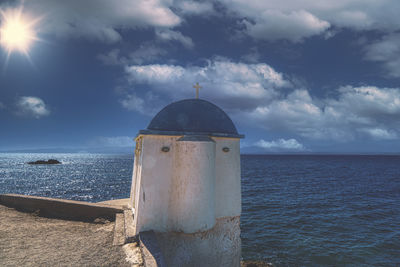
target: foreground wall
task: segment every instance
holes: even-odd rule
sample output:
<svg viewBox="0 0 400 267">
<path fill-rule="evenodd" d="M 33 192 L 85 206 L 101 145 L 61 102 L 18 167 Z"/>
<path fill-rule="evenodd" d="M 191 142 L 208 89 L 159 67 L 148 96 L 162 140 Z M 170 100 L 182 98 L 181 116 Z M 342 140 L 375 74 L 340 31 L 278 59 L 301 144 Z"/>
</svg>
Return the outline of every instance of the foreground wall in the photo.
<svg viewBox="0 0 400 267">
<path fill-rule="evenodd" d="M 207 231 L 190 234 L 171 232 L 164 233 L 160 232 L 156 232 L 157 239 L 167 266 L 177 266 L 184 267 L 201 266 L 218 267 L 223 266 L 236 267 L 240 266 L 241 249 L 240 228 L 240 216 L 217 219 L 214 227 Z"/>
<path fill-rule="evenodd" d="M 115 221 L 115 214 L 123 212 L 123 209 L 103 204 L 69 200 L 34 196 L 13 194 L 0 195 L 0 204 L 8 207 L 27 212 L 37 212 L 39 216 L 69 220 L 86 221 L 91 222 L 98 218 L 103 218 L 111 221 Z"/>
</svg>

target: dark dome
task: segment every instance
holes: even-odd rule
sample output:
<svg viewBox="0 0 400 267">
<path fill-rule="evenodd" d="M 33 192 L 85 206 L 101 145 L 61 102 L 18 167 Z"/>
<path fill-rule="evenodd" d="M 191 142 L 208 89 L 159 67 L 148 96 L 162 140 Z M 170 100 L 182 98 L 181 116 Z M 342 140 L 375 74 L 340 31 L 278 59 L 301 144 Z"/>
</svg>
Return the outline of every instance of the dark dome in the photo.
<svg viewBox="0 0 400 267">
<path fill-rule="evenodd" d="M 146 130 L 139 131 L 142 134 L 160 134 L 171 135 L 204 134 L 216 136 L 236 137 L 241 138 L 244 136 L 239 135 L 234 124 L 227 114 L 221 109 L 215 105 L 207 101 L 199 99 L 187 99 L 172 103 L 163 108 L 152 120 Z"/>
</svg>

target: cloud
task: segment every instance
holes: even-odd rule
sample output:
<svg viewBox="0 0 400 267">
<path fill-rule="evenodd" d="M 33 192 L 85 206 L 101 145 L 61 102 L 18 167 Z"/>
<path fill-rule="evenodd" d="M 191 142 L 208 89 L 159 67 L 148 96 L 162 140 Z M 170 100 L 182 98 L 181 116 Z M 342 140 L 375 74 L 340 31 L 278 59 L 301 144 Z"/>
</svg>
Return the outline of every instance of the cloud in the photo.
<svg viewBox="0 0 400 267">
<path fill-rule="evenodd" d="M 170 82 L 176 80 L 181 79 L 185 73 L 185 69 L 179 66 L 167 65 L 153 64 L 155 65 L 134 66 L 126 67 L 126 71 L 128 75 L 129 80 L 133 82 L 148 83 L 161 83 Z"/>
<path fill-rule="evenodd" d="M 0 103 L 0 110 L 5 109 L 6 109 L 5 103 L 4 105 L 1 101 Z"/>
<path fill-rule="evenodd" d="M 18 99 L 17 104 L 17 114 L 24 116 L 33 117 L 37 119 L 41 117 L 49 115 L 50 113 L 43 100 L 37 97 L 29 96 L 23 96 Z"/>
<path fill-rule="evenodd" d="M 254 47 L 250 49 L 250 52 L 242 56 L 241 58 L 244 62 L 251 63 L 258 63 L 260 61 L 261 55 L 256 47 Z"/>
<path fill-rule="evenodd" d="M 273 151 L 281 150 L 290 151 L 304 151 L 305 147 L 295 139 L 290 139 L 286 140 L 284 139 L 279 139 L 275 141 L 271 141 L 269 142 L 262 139 L 255 143 L 255 146 L 257 146 L 266 150 Z"/>
<path fill-rule="evenodd" d="M 25 9 L 37 15 L 44 15 L 43 23 L 40 28 L 42 33 L 50 33 L 62 37 L 84 37 L 110 43 L 118 42 L 121 38 L 120 29 L 134 29 L 140 27 L 173 27 L 181 24 L 181 18 L 172 11 L 173 1 L 153 0 L 118 0 L 114 1 L 102 0 L 87 0 L 83 1 L 77 0 L 62 1 L 44 0 L 24 1 Z"/>
<path fill-rule="evenodd" d="M 177 41 L 181 43 L 184 47 L 188 49 L 192 49 L 194 46 L 192 39 L 189 37 L 185 36 L 181 33 L 177 31 L 173 31 L 168 29 L 163 29 L 165 30 L 158 30 L 156 31 L 156 35 L 160 40 L 167 41 Z"/>
<path fill-rule="evenodd" d="M 120 50 L 118 49 L 114 49 L 105 54 L 99 54 L 97 57 L 103 64 L 108 65 L 118 65 L 125 64 L 126 60 L 126 58 L 121 58 L 120 55 Z"/>
<path fill-rule="evenodd" d="M 330 23 L 326 21 L 321 20 L 312 14 L 304 10 L 294 11 L 287 13 L 277 10 L 265 10 L 260 17 L 254 17 L 254 23 L 244 20 L 248 34 L 256 38 L 261 39 L 272 40 L 287 39 L 295 42 L 299 42 L 308 37 L 322 33 L 330 27 Z"/>
<path fill-rule="evenodd" d="M 176 7 L 180 9 L 181 13 L 182 13 L 186 15 L 192 15 L 209 14 L 214 13 L 213 3 L 209 2 L 203 2 L 189 1 L 186 0 L 182 1 L 177 1 Z"/>
<path fill-rule="evenodd" d="M 126 94 L 120 100 L 121 105 L 128 110 L 138 112 L 144 115 L 151 116 L 155 115 L 159 111 L 161 106 L 165 104 L 163 100 L 162 100 L 152 92 L 150 91 L 146 93 L 142 96 L 138 96 L 135 92 L 130 92 L 127 88 L 122 91 Z"/>
<path fill-rule="evenodd" d="M 246 27 L 245 31 L 251 36 L 257 39 L 273 40 L 284 39 L 298 42 L 306 38 L 316 35 L 324 34 L 332 28 L 345 28 L 359 31 L 376 30 L 384 32 L 394 32 L 400 30 L 400 18 L 395 10 L 400 10 L 400 2 L 395 0 L 382 1 L 368 0 L 335 0 L 337 1 L 325 0 L 316 1 L 310 0 L 283 0 L 261 1 L 231 0 L 221 0 L 231 17 L 244 21 Z"/>
<path fill-rule="evenodd" d="M 168 53 L 163 49 L 151 44 L 142 44 L 138 49 L 133 52 L 129 54 L 129 58 L 128 63 L 131 64 L 142 64 L 152 62 L 161 59 L 159 58 L 163 56 Z"/>
<path fill-rule="evenodd" d="M 193 66 L 189 67 L 185 67 L 173 65 L 161 65 L 157 64 L 149 65 L 132 65 L 125 68 L 127 78 L 130 84 L 145 84 L 150 87 L 156 92 L 176 99 L 177 96 L 190 98 L 194 96 L 194 90 L 192 87 L 194 82 L 199 82 L 203 88 L 200 91 L 200 95 L 204 97 L 216 100 L 227 108 L 232 107 L 238 107 L 244 109 L 252 109 L 262 102 L 268 101 L 275 97 L 276 92 L 275 88 L 291 87 L 291 83 L 286 80 L 283 75 L 266 64 L 255 64 L 235 63 L 219 57 L 218 59 L 209 61 L 207 65 L 203 67 Z"/>
<path fill-rule="evenodd" d="M 398 78 L 400 77 L 400 33 L 386 35 L 381 39 L 373 43 L 366 46 L 365 51 L 365 59 L 370 61 L 381 62 L 386 72 L 385 75 L 386 76 Z"/>
<path fill-rule="evenodd" d="M 130 147 L 134 147 L 135 143 L 133 137 L 123 136 L 117 136 L 115 137 L 97 137 L 93 139 L 90 143 L 90 146 L 97 147 L 109 147 L 113 148 Z"/>
<path fill-rule="evenodd" d="M 373 129 L 361 129 L 361 131 L 363 131 L 368 134 L 375 139 L 382 140 L 393 140 L 398 138 L 398 137 L 397 133 L 393 131 L 389 131 L 385 129 L 375 128 L 371 128 Z"/>
<path fill-rule="evenodd" d="M 130 65 L 125 68 L 126 77 L 131 87 L 144 86 L 150 92 L 165 102 L 157 101 L 157 107 L 167 104 L 172 100 L 194 97 L 193 82 L 199 82 L 203 87 L 200 91 L 200 98 L 209 99 L 227 111 L 242 125 L 261 128 L 270 132 L 279 133 L 288 133 L 302 138 L 324 140 L 333 140 L 341 142 L 357 139 L 369 138 L 382 140 L 397 139 L 400 133 L 400 88 L 381 88 L 373 86 L 344 86 L 336 89 L 333 93 L 334 97 L 315 97 L 306 89 L 297 89 L 286 75 L 278 72 L 268 65 L 263 63 L 254 64 L 238 63 L 222 58 L 218 58 L 209 61 L 205 66 L 185 66 L 152 64 L 148 65 Z M 154 101 L 143 98 L 138 98 L 133 91 L 127 93 L 121 102 L 125 108 L 138 111 L 142 113 L 149 113 L 144 109 L 155 108 Z"/>
<path fill-rule="evenodd" d="M 370 28 L 373 24 L 373 20 L 372 19 L 365 11 L 357 10 L 342 10 L 337 13 L 337 17 L 332 19 L 335 23 L 338 26 L 351 28 L 359 30 L 362 30 Z"/>
<path fill-rule="evenodd" d="M 400 115 L 400 89 L 396 88 L 380 88 L 371 86 L 359 87 L 345 86 L 337 90 L 338 95 L 337 98 L 331 98 L 319 99 L 313 98 L 307 90 L 295 90 L 283 98 L 276 99 L 267 105 L 261 105 L 252 111 L 242 115 L 243 119 L 251 120 L 254 125 L 258 125 L 270 131 L 279 130 L 289 131 L 294 134 L 311 139 L 318 139 L 344 141 L 360 138 L 372 137 L 375 139 L 393 139 L 398 137 L 400 122 L 397 120 Z"/>
<path fill-rule="evenodd" d="M 356 115 L 354 118 L 350 119 L 355 122 L 368 122 L 371 120 L 365 120 L 360 118 L 368 118 L 377 120 L 385 117 L 389 118 L 392 116 L 396 116 L 400 114 L 400 90 L 397 88 L 380 88 L 372 86 L 366 86 L 358 87 L 347 86 L 339 88 L 340 95 L 338 100 L 328 100 L 327 105 L 338 110 L 349 110 Z M 349 117 L 350 113 L 345 116 Z"/>
<path fill-rule="evenodd" d="M 323 121 L 323 111 L 312 98 L 307 90 L 295 90 L 286 96 L 278 97 L 269 103 L 261 104 L 254 109 L 241 115 L 242 120 L 249 120 L 260 127 L 269 130 L 283 130 L 295 133 L 300 136 L 317 138 L 320 134 L 321 129 L 317 129 Z"/>
<path fill-rule="evenodd" d="M 134 94 L 128 94 L 125 98 L 121 100 L 121 103 L 123 107 L 129 110 L 133 110 L 138 112 L 144 114 L 146 113 L 145 108 L 145 102 L 143 98 L 139 97 Z"/>
<path fill-rule="evenodd" d="M 190 16 L 218 16 L 222 18 L 228 16 L 244 23 L 246 32 L 251 36 L 258 39 L 273 40 L 285 39 L 297 42 L 312 36 L 323 34 L 333 28 L 346 28 L 359 31 L 376 30 L 388 33 L 394 33 L 400 29 L 400 18 L 397 11 L 400 7 L 400 2 L 396 0 L 379 1 L 373 0 L 337 0 L 333 2 L 329 0 L 314 1 L 310 0 L 273 0 L 269 1 L 221 0 L 217 2 L 209 1 L 157 0 L 117 0 L 113 1 L 103 0 L 87 0 L 83 1 L 75 0 L 63 1 L 41 0 L 24 1 L 25 9 L 36 15 L 45 16 L 41 28 L 42 33 L 50 33 L 61 36 L 85 37 L 111 43 L 121 40 L 121 30 L 143 27 L 154 27 L 158 29 L 173 28 L 179 25 Z M 217 13 L 216 6 L 220 7 Z"/>
<path fill-rule="evenodd" d="M 158 60 L 167 53 L 165 50 L 154 45 L 145 43 L 139 46 L 135 51 L 124 56 L 119 49 L 113 49 L 105 54 L 101 54 L 97 57 L 102 63 L 106 65 L 123 66 L 131 64 L 140 64 L 149 63 Z"/>
</svg>

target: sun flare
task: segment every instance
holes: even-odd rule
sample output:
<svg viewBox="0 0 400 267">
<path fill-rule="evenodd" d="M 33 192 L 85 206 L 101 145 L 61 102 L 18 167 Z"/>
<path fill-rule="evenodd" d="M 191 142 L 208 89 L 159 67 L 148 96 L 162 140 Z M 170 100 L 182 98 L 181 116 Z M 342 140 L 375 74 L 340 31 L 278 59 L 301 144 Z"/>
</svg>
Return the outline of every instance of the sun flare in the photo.
<svg viewBox="0 0 400 267">
<path fill-rule="evenodd" d="M 10 54 L 15 51 L 21 52 L 28 55 L 28 51 L 33 41 L 37 40 L 37 38 L 34 27 L 38 20 L 29 20 L 22 12 L 22 8 L 12 10 L 8 10 L 4 12 L 0 10 L 1 12 L 0 39 L 0 43 L 3 48 L 7 50 L 8 54 Z"/>
</svg>

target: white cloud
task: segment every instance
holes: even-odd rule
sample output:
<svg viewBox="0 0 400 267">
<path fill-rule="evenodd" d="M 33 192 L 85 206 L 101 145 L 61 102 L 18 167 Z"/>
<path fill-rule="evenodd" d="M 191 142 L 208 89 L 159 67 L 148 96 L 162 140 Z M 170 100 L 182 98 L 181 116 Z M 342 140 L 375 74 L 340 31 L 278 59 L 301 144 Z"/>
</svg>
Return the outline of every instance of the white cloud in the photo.
<svg viewBox="0 0 400 267">
<path fill-rule="evenodd" d="M 60 1 L 46 0 L 36 0 L 34 1 L 24 1 L 25 9 L 37 15 L 44 15 L 43 23 L 40 28 L 41 32 L 54 34 L 58 36 L 62 36 L 85 37 L 111 43 L 119 41 L 122 38 L 119 32 L 120 29 L 130 29 L 149 26 L 158 27 L 174 27 L 181 23 L 181 18 L 175 14 L 171 9 L 173 5 L 172 1 L 154 0 L 117 0 L 113 1 L 103 0 L 87 0 L 83 1 L 77 0 Z"/>
<path fill-rule="evenodd" d="M 199 82 L 203 88 L 200 91 L 200 96 L 204 98 L 210 98 L 216 100 L 225 107 L 239 107 L 243 109 L 252 109 L 256 106 L 267 101 L 274 98 L 277 93 L 276 88 L 289 87 L 292 85 L 281 74 L 266 64 L 248 64 L 231 62 L 225 59 L 220 58 L 209 62 L 205 67 L 198 67 L 194 66 L 185 68 L 181 66 L 169 65 L 145 65 L 139 66 L 135 65 L 126 67 L 127 80 L 132 84 L 146 84 L 159 93 L 172 97 L 173 99 L 185 97 L 190 98 L 194 96 L 194 90 L 192 87 L 194 82 Z"/>
<path fill-rule="evenodd" d="M 304 137 L 313 138 L 336 138 L 332 136 L 333 132 L 327 131 L 322 127 L 324 122 L 324 117 L 323 110 L 311 96 L 307 90 L 295 90 L 286 96 L 276 98 L 270 103 L 261 104 L 254 109 L 241 115 L 242 120 L 246 120 L 253 121 L 254 124 L 268 130 L 283 130 L 291 132 Z M 325 136 L 325 130 L 330 136 Z"/>
<path fill-rule="evenodd" d="M 347 141 L 356 138 L 372 137 L 375 139 L 394 139 L 398 137 L 400 123 L 398 119 L 400 115 L 400 88 L 355 87 L 347 86 L 337 89 L 338 97 L 336 98 L 315 99 L 311 97 L 308 91 L 304 90 L 296 90 L 292 92 L 284 98 L 276 99 L 269 104 L 265 105 L 261 105 L 246 114 L 242 114 L 242 118 L 252 121 L 254 125 L 258 125 L 268 130 L 284 130 L 311 139 L 319 139 L 343 141 Z"/>
<path fill-rule="evenodd" d="M 287 13 L 277 10 L 266 10 L 260 17 L 256 17 L 254 24 L 246 20 L 244 22 L 247 28 L 248 33 L 252 36 L 259 39 L 275 40 L 282 39 L 287 39 L 296 42 L 302 41 L 304 38 L 319 34 L 327 30 L 330 26 L 329 22 L 321 20 L 312 14 L 304 10 L 294 11 Z"/>
<path fill-rule="evenodd" d="M 232 82 L 246 83 L 257 87 L 262 85 L 274 87 L 281 87 L 290 86 L 290 83 L 284 79 L 282 74 L 277 72 L 271 67 L 266 64 L 256 64 L 234 63 L 224 59 L 219 59 L 214 61 L 209 61 L 205 67 L 191 67 L 185 68 L 180 66 L 168 65 L 155 65 L 133 66 L 127 67 L 126 71 L 132 81 L 135 81 L 151 83 L 161 83 L 189 79 L 195 77 L 203 80 L 217 83 Z M 235 88 L 231 88 L 231 90 L 235 90 Z M 254 85 L 259 82 L 259 85 Z"/>
<path fill-rule="evenodd" d="M 397 10 L 400 10 L 400 2 L 396 0 L 377 1 L 375 0 L 321 0 L 317 1 L 311 0 L 271 0 L 267 1 L 229 0 L 221 0 L 232 16 L 244 19 L 247 26 L 247 30 L 250 35 L 256 38 L 269 40 L 286 39 L 296 42 L 308 37 L 315 35 L 323 34 L 333 26 L 337 28 L 346 28 L 359 31 L 368 30 L 378 30 L 388 32 L 394 32 L 400 29 L 400 19 Z"/>
<path fill-rule="evenodd" d="M 106 65 L 118 65 L 123 66 L 131 64 L 142 64 L 147 63 L 158 60 L 162 56 L 166 54 L 166 51 L 154 45 L 145 43 L 140 46 L 133 52 L 125 56 L 121 55 L 121 51 L 118 49 L 113 49 L 107 53 L 98 55 L 99 60 Z"/>
<path fill-rule="evenodd" d="M 162 83 L 169 82 L 180 79 L 185 73 L 185 69 L 179 66 L 175 66 L 154 64 L 155 65 L 134 66 L 126 67 L 126 71 L 129 75 L 129 80 L 131 81 L 145 83 Z"/>
<path fill-rule="evenodd" d="M 385 76 L 400 78 L 400 33 L 396 33 L 394 34 L 390 34 L 385 36 L 381 39 L 371 44 L 366 46 L 365 53 L 365 59 L 371 61 L 382 62 L 383 66 L 386 71 Z"/>
<path fill-rule="evenodd" d="M 372 86 L 354 87 L 350 86 L 340 87 L 339 90 L 340 96 L 338 100 L 328 100 L 328 105 L 338 110 L 350 110 L 359 118 L 369 117 L 378 119 L 379 117 L 400 115 L 400 90 L 397 88 L 380 88 Z"/>
<path fill-rule="evenodd" d="M 336 17 L 334 20 L 336 25 L 339 26 L 352 28 L 360 30 L 367 29 L 372 26 L 373 21 L 372 20 L 366 12 L 358 10 L 343 10 L 338 12 Z"/>
<path fill-rule="evenodd" d="M 228 14 L 240 21 L 244 21 L 247 27 L 246 31 L 253 37 L 269 40 L 285 39 L 297 42 L 305 38 L 316 35 L 323 34 L 333 26 L 337 28 L 347 28 L 360 31 L 365 30 L 376 30 L 393 33 L 400 29 L 400 18 L 397 11 L 400 10 L 400 2 L 396 0 L 379 1 L 375 0 L 299 0 L 271 0 L 267 1 L 247 0 L 196 1 L 170 0 L 87 0 L 83 1 L 75 0 L 64 1 L 44 0 L 36 0 L 34 1 L 24 1 L 25 9 L 36 15 L 44 15 L 41 31 L 45 33 L 51 33 L 61 36 L 74 36 L 92 38 L 108 42 L 116 42 L 122 39 L 120 30 L 141 27 L 172 28 L 179 25 L 188 16 L 198 15 L 207 16 L 211 14 L 218 16 L 224 16 L 226 12 L 217 13 L 214 8 L 214 4 L 223 5 Z"/>
<path fill-rule="evenodd" d="M 129 54 L 129 58 L 127 62 L 131 64 L 142 64 L 152 62 L 158 60 L 159 58 L 167 53 L 165 50 L 151 44 L 142 44 L 138 49 L 133 52 Z"/>
<path fill-rule="evenodd" d="M 126 59 L 120 57 L 120 50 L 118 49 L 114 49 L 105 54 L 101 54 L 96 57 L 104 64 L 107 65 L 120 65 L 125 63 L 126 61 Z"/>
<path fill-rule="evenodd" d="M 113 148 L 130 147 L 134 147 L 135 143 L 133 137 L 123 136 L 117 136 L 115 137 L 97 137 L 93 139 L 90 143 L 91 146 L 100 147 L 109 147 Z"/>
<path fill-rule="evenodd" d="M 20 115 L 26 116 L 30 116 L 38 119 L 38 118 L 49 115 L 50 113 L 43 100 L 37 97 L 29 96 L 23 96 L 18 99 L 17 104 L 17 113 Z"/>
<path fill-rule="evenodd" d="M 241 57 L 242 60 L 248 63 L 258 63 L 260 61 L 261 55 L 256 47 L 252 47 L 254 48 L 250 49 L 250 52 L 246 54 Z"/>
<path fill-rule="evenodd" d="M 312 96 L 308 90 L 293 88 L 292 83 L 284 78 L 283 74 L 276 71 L 265 63 L 254 64 L 236 63 L 218 57 L 202 67 L 191 66 L 187 67 L 171 65 L 135 65 L 126 67 L 126 75 L 131 85 L 141 84 L 146 86 L 151 93 L 160 97 L 165 101 L 161 106 L 172 100 L 193 97 L 195 92 L 192 86 L 194 82 L 199 82 L 203 87 L 200 91 L 200 98 L 209 99 L 228 111 L 241 124 L 259 127 L 271 132 L 286 132 L 304 138 L 325 140 L 348 141 L 356 138 L 395 139 L 400 135 L 400 88 L 380 88 L 372 86 L 364 86 L 360 87 L 346 86 L 337 89 L 334 97 L 317 98 Z M 152 100 L 142 98 L 138 99 L 134 94 L 128 93 L 121 102 L 126 108 L 148 114 L 145 110 L 156 106 Z M 157 102 L 158 109 L 161 102 Z"/>
<path fill-rule="evenodd" d="M 362 129 L 360 130 L 368 134 L 375 139 L 382 140 L 393 140 L 398 138 L 398 135 L 393 131 L 389 131 L 385 129 L 375 128 L 371 128 L 373 129 Z"/>
<path fill-rule="evenodd" d="M 192 39 L 189 37 L 185 36 L 181 33 L 177 31 L 173 31 L 168 29 L 164 29 L 162 30 L 157 30 L 156 33 L 157 37 L 161 40 L 166 41 L 177 41 L 181 43 L 184 47 L 188 49 L 192 49 L 194 46 Z"/>
<path fill-rule="evenodd" d="M 159 111 L 160 107 L 164 105 L 164 102 L 161 100 L 150 91 L 145 94 L 141 97 L 140 97 L 136 94 L 133 92 L 129 92 L 129 90 L 125 89 L 125 93 L 124 97 L 120 100 L 121 105 L 128 110 L 135 111 L 140 113 L 144 115 L 152 116 L 154 115 Z"/>
<path fill-rule="evenodd" d="M 0 104 L 0 110 L 1 110 L 6 108 L 5 103 L 4 105 L 1 101 Z"/>
<path fill-rule="evenodd" d="M 121 103 L 123 107 L 129 110 L 132 110 L 137 111 L 141 113 L 146 113 L 145 110 L 145 100 L 139 97 L 134 94 L 128 94 L 125 98 L 121 100 Z"/>
<path fill-rule="evenodd" d="M 177 5 L 176 6 L 180 9 L 183 14 L 193 14 L 197 15 L 204 14 L 209 14 L 214 13 L 213 3 L 209 2 L 199 2 L 184 0 L 182 1 L 177 1 Z"/>
<path fill-rule="evenodd" d="M 269 142 L 262 139 L 255 143 L 255 145 L 264 149 L 274 151 L 278 150 L 293 151 L 304 151 L 305 147 L 295 139 L 289 139 L 287 140 L 283 139 L 279 139 L 274 141 L 269 141 Z"/>
</svg>

